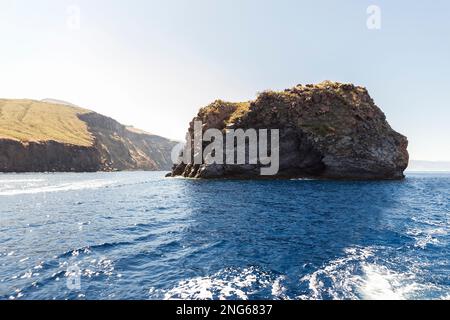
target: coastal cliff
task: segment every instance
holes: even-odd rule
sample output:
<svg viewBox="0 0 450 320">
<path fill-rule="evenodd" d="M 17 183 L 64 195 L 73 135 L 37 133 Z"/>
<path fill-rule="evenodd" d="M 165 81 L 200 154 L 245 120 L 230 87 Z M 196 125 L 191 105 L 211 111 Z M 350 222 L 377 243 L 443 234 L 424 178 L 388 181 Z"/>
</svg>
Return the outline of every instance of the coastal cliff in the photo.
<svg viewBox="0 0 450 320">
<path fill-rule="evenodd" d="M 84 172 L 107 171 L 136 170 L 169 170 L 172 165 L 170 156 L 172 148 L 176 143 L 167 139 L 125 126 L 112 119 L 89 110 L 55 100 L 38 101 L 30 100 L 4 100 L 0 101 L 0 172 Z"/>
<path fill-rule="evenodd" d="M 377 107 L 365 87 L 327 81 L 314 85 L 299 85 L 281 92 L 266 91 L 260 94 L 255 101 L 240 103 L 230 103 L 219 100 L 201 109 L 190 125 L 187 144 L 192 145 L 195 121 L 202 121 L 204 131 L 213 127 L 224 132 L 231 129 L 279 129 L 279 157 L 280 161 L 278 174 L 271 178 L 301 178 L 308 177 L 326 179 L 402 179 L 409 160 L 407 149 L 408 143 L 407 138 L 393 130 L 387 122 L 385 114 Z M 181 163 L 174 167 L 170 177 L 180 176 L 194 178 L 240 178 L 247 179 L 262 178 L 259 173 L 260 165 L 197 164 Z"/>
</svg>

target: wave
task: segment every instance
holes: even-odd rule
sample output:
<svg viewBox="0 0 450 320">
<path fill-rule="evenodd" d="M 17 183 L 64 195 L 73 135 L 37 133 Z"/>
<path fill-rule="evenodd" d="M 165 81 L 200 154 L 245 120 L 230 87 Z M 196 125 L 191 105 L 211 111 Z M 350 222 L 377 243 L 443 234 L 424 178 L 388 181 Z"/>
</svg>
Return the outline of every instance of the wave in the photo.
<svg viewBox="0 0 450 320">
<path fill-rule="evenodd" d="M 415 295 L 420 293 L 420 292 L 429 288 L 427 285 L 416 282 L 416 275 L 412 273 L 399 273 L 387 268 L 388 267 L 368 264 L 363 266 L 364 275 L 360 280 L 359 290 L 363 299 L 372 300 L 402 300 L 413 299 Z"/>
<path fill-rule="evenodd" d="M 346 250 L 346 256 L 342 258 L 334 260 L 330 262 L 322 268 L 302 278 L 300 282 L 307 283 L 310 292 L 296 298 L 306 300 L 320 300 L 324 299 L 343 300 L 403 300 L 420 298 L 425 293 L 431 291 L 439 292 L 442 289 L 428 283 L 421 283 L 418 278 L 417 271 L 413 268 L 409 268 L 402 272 L 397 271 L 369 260 L 375 256 L 376 248 L 352 248 Z"/>
<path fill-rule="evenodd" d="M 397 300 L 418 299 L 429 296 L 434 296 L 443 299 L 449 299 L 448 288 L 441 287 L 429 282 L 423 282 L 420 277 L 419 266 L 410 266 L 401 271 L 397 270 L 397 267 L 387 262 L 382 264 L 376 260 L 378 251 L 384 248 L 350 248 L 345 250 L 346 256 L 330 261 L 319 269 L 301 278 L 298 284 L 299 294 L 288 292 L 285 275 L 277 275 L 265 272 L 256 267 L 242 269 L 238 268 L 225 269 L 210 276 L 197 277 L 182 281 L 170 289 L 149 289 L 150 299 L 179 300 L 209 300 L 213 299 L 228 300 L 245 300 L 264 297 L 272 299 L 325 300 Z"/>
<path fill-rule="evenodd" d="M 411 229 L 406 232 L 409 236 L 414 238 L 415 242 L 414 247 L 422 249 L 426 249 L 427 245 L 438 245 L 441 243 L 439 238 L 448 234 L 448 232 L 443 226 L 438 228 L 428 228 L 423 230 L 417 229 Z"/>
<path fill-rule="evenodd" d="M 212 276 L 198 277 L 179 282 L 175 287 L 167 290 L 157 290 L 152 288 L 148 291 L 152 299 L 177 300 L 220 300 L 233 299 L 248 300 L 250 296 L 262 296 L 273 295 L 275 299 L 284 299 L 286 290 L 281 283 L 284 278 L 283 276 L 274 276 L 255 267 L 247 268 L 229 268 L 218 272 Z"/>
<path fill-rule="evenodd" d="M 76 191 L 90 189 L 95 189 L 102 188 L 115 183 L 114 181 L 96 180 L 91 180 L 87 181 L 83 181 L 44 186 L 39 186 L 23 187 L 19 189 L 15 189 L 7 190 L 0 191 L 0 196 L 10 196 L 30 194 L 47 193 L 61 192 L 72 191 Z"/>
<path fill-rule="evenodd" d="M 0 179 L 0 184 L 5 183 L 19 183 L 36 182 L 42 182 L 46 180 L 44 179 L 35 179 L 31 178 L 33 179 Z"/>
</svg>

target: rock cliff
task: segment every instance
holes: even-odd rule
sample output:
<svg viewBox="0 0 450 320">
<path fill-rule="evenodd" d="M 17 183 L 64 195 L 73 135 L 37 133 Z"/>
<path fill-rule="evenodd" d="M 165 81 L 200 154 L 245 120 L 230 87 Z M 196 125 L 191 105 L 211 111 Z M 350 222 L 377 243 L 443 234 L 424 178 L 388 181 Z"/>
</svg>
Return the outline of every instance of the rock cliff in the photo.
<svg viewBox="0 0 450 320">
<path fill-rule="evenodd" d="M 280 145 L 279 149 L 280 167 L 278 174 L 274 178 L 298 178 L 309 177 L 325 179 L 402 179 L 409 160 L 407 149 L 408 143 L 407 138 L 392 129 L 388 123 L 384 114 L 376 105 L 365 88 L 359 86 L 326 81 L 315 85 L 299 85 L 281 92 L 262 92 L 255 101 L 244 103 L 232 103 L 217 101 L 201 109 L 189 128 L 188 142 L 193 139 L 194 121 L 202 121 L 204 131 L 210 128 L 216 128 L 224 132 L 229 129 L 280 129 Z M 195 178 L 242 178 L 247 179 L 262 178 L 259 174 L 260 165 L 209 165 L 205 164 L 197 165 L 181 163 L 174 167 L 171 176 L 181 176 Z"/>
<path fill-rule="evenodd" d="M 176 143 L 164 138 L 127 127 L 112 119 L 91 111 L 55 101 L 11 100 L 0 100 L 0 172 L 83 172 L 133 170 L 170 170 L 172 163 L 170 157 L 172 148 Z"/>
</svg>

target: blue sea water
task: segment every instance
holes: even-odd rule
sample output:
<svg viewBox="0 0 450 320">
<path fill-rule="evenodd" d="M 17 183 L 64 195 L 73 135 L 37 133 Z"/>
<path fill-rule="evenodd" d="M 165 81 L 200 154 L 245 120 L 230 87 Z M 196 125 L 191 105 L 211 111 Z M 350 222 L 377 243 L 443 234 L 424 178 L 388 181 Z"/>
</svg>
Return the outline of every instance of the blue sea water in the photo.
<svg viewBox="0 0 450 320">
<path fill-rule="evenodd" d="M 127 173 L 0 175 L 0 299 L 417 299 L 450 299 L 450 174 L 411 174 L 403 181 L 367 182 L 341 182 L 308 180 L 278 181 L 201 181 L 164 178 L 164 173 L 135 172 Z M 80 279 L 79 286 L 73 287 L 74 279 Z"/>
</svg>

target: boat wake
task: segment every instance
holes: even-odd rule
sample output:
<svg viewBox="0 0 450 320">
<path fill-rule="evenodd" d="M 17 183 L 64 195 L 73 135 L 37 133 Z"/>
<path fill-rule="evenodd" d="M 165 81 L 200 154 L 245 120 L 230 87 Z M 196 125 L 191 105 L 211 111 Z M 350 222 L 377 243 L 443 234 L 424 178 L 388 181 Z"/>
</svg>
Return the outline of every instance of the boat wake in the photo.
<svg viewBox="0 0 450 320">
<path fill-rule="evenodd" d="M 76 191 L 90 189 L 96 189 L 105 187 L 111 185 L 115 183 L 114 181 L 98 180 L 87 180 L 85 181 L 80 181 L 69 183 L 63 183 L 44 186 L 40 186 L 43 184 L 31 183 L 23 184 L 19 186 L 14 186 L 14 184 L 10 184 L 3 187 L 0 191 L 0 196 L 11 196 L 31 194 L 48 193 L 60 192 L 71 191 Z"/>
<path fill-rule="evenodd" d="M 403 271 L 394 270 L 395 265 L 390 266 L 386 261 L 382 262 L 375 259 L 377 251 L 384 248 L 352 248 L 346 250 L 346 256 L 332 261 L 318 270 L 302 278 L 301 282 L 306 283 L 309 288 L 309 292 L 296 298 L 306 300 L 319 300 L 323 299 L 346 300 L 397 300 L 416 299 L 435 294 L 439 295 L 445 292 L 446 288 L 441 288 L 433 284 L 422 282 L 420 278 L 419 265 L 408 266 L 410 263 L 405 263 Z"/>
<path fill-rule="evenodd" d="M 394 300 L 420 299 L 431 296 L 441 299 L 448 299 L 448 288 L 421 280 L 419 265 L 408 266 L 403 270 L 397 270 L 401 267 L 385 262 L 375 260 L 381 248 L 346 248 L 344 257 L 333 260 L 327 263 L 322 267 L 298 280 L 296 290 L 288 290 L 290 281 L 286 275 L 276 275 L 270 272 L 266 272 L 257 267 L 238 269 L 228 268 L 209 276 L 194 278 L 182 281 L 172 288 L 164 290 L 150 289 L 149 293 L 151 299 L 179 300 L 252 300 L 270 297 L 275 300 Z"/>
<path fill-rule="evenodd" d="M 248 300 L 257 297 L 261 297 L 272 296 L 276 299 L 284 299 L 286 290 L 281 283 L 283 276 L 274 276 L 255 267 L 247 268 L 229 268 L 221 271 L 211 276 L 199 277 L 179 282 L 176 286 L 168 290 L 157 290 L 153 288 L 149 291 L 151 299 L 178 300 L 226 300 L 231 299 Z"/>
</svg>

